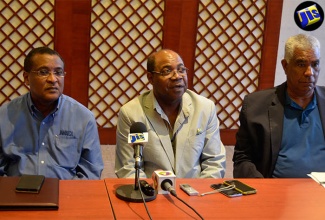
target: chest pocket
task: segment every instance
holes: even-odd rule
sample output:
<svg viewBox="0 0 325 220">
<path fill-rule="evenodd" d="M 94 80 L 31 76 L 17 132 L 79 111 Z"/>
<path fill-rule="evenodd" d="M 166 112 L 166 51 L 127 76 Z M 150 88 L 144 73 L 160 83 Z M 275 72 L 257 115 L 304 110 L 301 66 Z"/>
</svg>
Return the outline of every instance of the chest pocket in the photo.
<svg viewBox="0 0 325 220">
<path fill-rule="evenodd" d="M 55 138 L 55 145 L 53 150 L 54 160 L 56 161 L 57 165 L 62 167 L 69 168 L 75 168 L 78 164 L 81 152 L 79 151 L 81 151 L 78 147 L 77 142 L 78 144 L 78 139 L 70 137 L 64 137 L 60 136 Z"/>
<path fill-rule="evenodd" d="M 205 144 L 205 140 L 206 132 L 205 130 L 203 131 L 197 131 L 189 136 L 188 139 L 189 144 L 191 151 L 195 151 L 197 154 L 201 154 L 202 151 Z"/>
</svg>

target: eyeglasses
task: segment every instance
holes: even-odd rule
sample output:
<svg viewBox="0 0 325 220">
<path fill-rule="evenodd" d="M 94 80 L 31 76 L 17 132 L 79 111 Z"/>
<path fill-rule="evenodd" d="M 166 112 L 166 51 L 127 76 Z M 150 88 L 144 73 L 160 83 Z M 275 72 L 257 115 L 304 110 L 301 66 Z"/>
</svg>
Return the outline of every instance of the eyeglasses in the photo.
<svg viewBox="0 0 325 220">
<path fill-rule="evenodd" d="M 47 69 L 42 69 L 38 70 L 31 71 L 29 72 L 34 72 L 38 75 L 37 76 L 44 78 L 47 78 L 51 73 L 52 72 L 53 72 L 54 76 L 58 78 L 62 78 L 65 77 L 66 73 L 67 72 L 63 72 L 65 71 L 61 69 L 57 70 L 51 71 Z"/>
<path fill-rule="evenodd" d="M 174 73 L 176 69 L 176 72 L 180 75 L 184 76 L 187 75 L 187 72 L 189 69 L 185 67 L 178 67 L 177 69 L 165 68 L 163 68 L 160 72 L 154 71 L 150 71 L 153 73 L 158 74 L 162 76 L 170 77 L 174 76 L 175 73 Z"/>
</svg>

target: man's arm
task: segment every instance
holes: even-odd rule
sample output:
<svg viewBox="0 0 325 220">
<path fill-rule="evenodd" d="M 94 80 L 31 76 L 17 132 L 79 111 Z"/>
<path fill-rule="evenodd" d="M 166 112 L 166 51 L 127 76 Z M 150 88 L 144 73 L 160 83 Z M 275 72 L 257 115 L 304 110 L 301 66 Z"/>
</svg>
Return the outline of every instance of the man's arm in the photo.
<svg viewBox="0 0 325 220">
<path fill-rule="evenodd" d="M 4 157 L 2 145 L 1 134 L 0 135 L 0 176 L 4 176 L 6 174 L 5 170 L 6 164 L 6 159 Z"/>
<path fill-rule="evenodd" d="M 90 121 L 89 121 L 85 130 L 84 136 L 81 156 L 78 164 L 76 170 L 76 177 L 73 179 L 100 179 L 103 168 L 104 167 L 102 157 L 98 132 L 97 125 L 94 117 L 92 117 Z"/>
<path fill-rule="evenodd" d="M 202 170 L 199 178 L 223 178 L 225 174 L 225 148 L 220 138 L 220 131 L 218 118 L 217 118 L 215 105 L 212 103 L 214 105 L 210 105 L 210 116 L 206 132 L 205 143 L 201 157 L 201 164 Z"/>
<path fill-rule="evenodd" d="M 247 112 L 248 100 L 247 95 L 243 102 L 242 109 L 239 116 L 240 122 L 240 127 L 236 135 L 236 143 L 233 157 L 234 167 L 233 174 L 234 178 L 262 178 L 263 176 L 256 168 L 255 164 L 253 162 L 253 153 L 252 144 L 255 142 L 251 138 L 251 133 L 250 129 L 248 125 Z"/>
</svg>

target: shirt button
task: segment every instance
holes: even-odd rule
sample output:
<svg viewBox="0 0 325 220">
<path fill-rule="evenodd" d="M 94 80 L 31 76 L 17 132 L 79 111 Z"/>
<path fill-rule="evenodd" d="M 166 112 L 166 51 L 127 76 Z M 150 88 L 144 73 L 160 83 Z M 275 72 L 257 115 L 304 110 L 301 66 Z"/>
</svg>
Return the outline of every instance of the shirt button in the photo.
<svg viewBox="0 0 325 220">
<path fill-rule="evenodd" d="M 42 164 L 44 164 L 44 161 L 41 161 Z"/>
<path fill-rule="evenodd" d="M 45 144 L 43 141 L 42 143 L 43 147 Z"/>
<path fill-rule="evenodd" d="M 42 122 L 43 125 L 45 125 L 45 122 Z"/>
</svg>

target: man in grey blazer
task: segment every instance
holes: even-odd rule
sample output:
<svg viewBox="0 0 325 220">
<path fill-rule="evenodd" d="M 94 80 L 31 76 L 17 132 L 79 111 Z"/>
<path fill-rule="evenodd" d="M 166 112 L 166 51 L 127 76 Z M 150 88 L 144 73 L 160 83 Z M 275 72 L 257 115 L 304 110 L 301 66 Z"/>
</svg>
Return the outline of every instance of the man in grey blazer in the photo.
<svg viewBox="0 0 325 220">
<path fill-rule="evenodd" d="M 234 154 L 233 158 L 234 164 L 234 169 L 233 173 L 235 178 L 256 177 L 262 177 L 295 178 L 308 177 L 307 174 L 313 171 L 325 172 L 325 87 L 321 86 L 316 86 L 320 70 L 320 42 L 314 37 L 305 34 L 301 34 L 290 37 L 285 44 L 285 56 L 282 61 L 282 65 L 288 80 L 281 85 L 274 88 L 256 92 L 248 95 L 245 97 L 240 115 L 240 127 L 237 134 Z"/>
<path fill-rule="evenodd" d="M 117 126 L 117 141 L 116 152 L 115 171 L 118 177 L 135 177 L 135 169 L 134 150 L 128 143 L 128 136 L 132 124 L 136 122 L 141 122 L 147 127 L 148 133 L 148 143 L 145 144 L 143 151 L 143 167 L 140 172 L 140 177 L 149 178 L 155 170 L 164 170 L 173 171 L 178 178 L 220 178 L 224 177 L 225 171 L 225 149 L 220 139 L 219 122 L 217 118 L 215 104 L 211 101 L 187 89 L 187 74 L 188 70 L 185 66 L 180 56 L 172 50 L 164 49 L 149 56 L 147 64 L 147 76 L 149 81 L 152 85 L 153 89 L 146 92 L 122 106 L 119 112 L 119 116 Z"/>
</svg>

